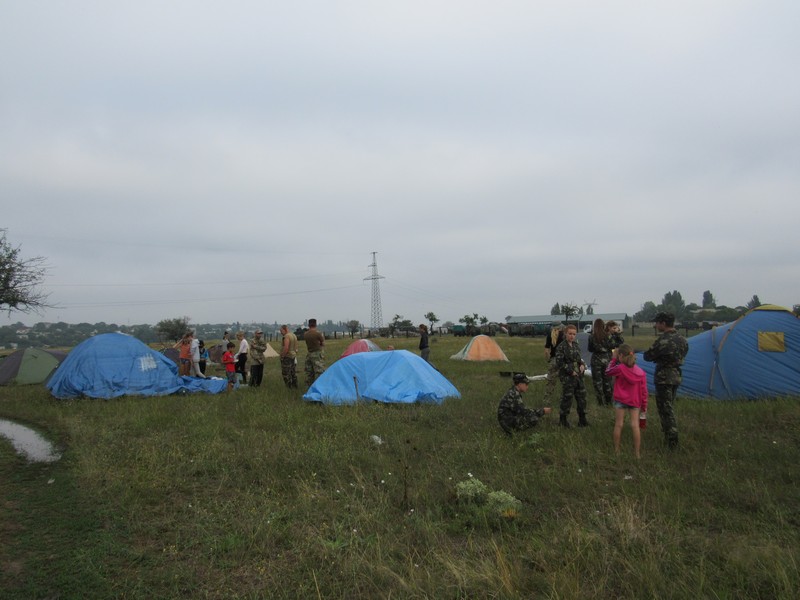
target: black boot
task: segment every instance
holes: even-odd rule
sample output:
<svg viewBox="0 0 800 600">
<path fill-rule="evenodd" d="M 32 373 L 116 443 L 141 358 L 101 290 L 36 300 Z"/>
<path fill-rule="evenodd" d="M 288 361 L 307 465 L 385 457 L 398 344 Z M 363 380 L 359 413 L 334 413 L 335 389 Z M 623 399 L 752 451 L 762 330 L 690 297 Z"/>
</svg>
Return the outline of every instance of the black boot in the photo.
<svg viewBox="0 0 800 600">
<path fill-rule="evenodd" d="M 560 419 L 559 424 L 562 427 L 566 428 L 570 428 L 570 424 L 567 420 L 567 416 L 565 415 L 560 415 Z"/>
<path fill-rule="evenodd" d="M 589 426 L 585 413 L 580 413 L 579 416 L 579 421 L 578 426 L 581 427 L 585 427 Z"/>
</svg>

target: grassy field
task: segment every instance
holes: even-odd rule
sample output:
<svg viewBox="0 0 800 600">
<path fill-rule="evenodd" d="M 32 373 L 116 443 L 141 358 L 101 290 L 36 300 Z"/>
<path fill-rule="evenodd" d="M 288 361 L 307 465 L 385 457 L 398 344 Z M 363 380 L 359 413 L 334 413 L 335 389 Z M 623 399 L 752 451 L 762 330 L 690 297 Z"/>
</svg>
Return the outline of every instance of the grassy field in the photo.
<svg viewBox="0 0 800 600">
<path fill-rule="evenodd" d="M 545 373 L 542 338 L 497 338 L 512 364 L 450 361 L 466 339 L 433 338 L 431 359 L 464 396 L 440 406 L 382 406 L 325 407 L 307 403 L 281 385 L 278 362 L 268 360 L 264 387 L 227 394 L 57 402 L 40 386 L 0 388 L 0 414 L 45 432 L 65 453 L 54 464 L 28 464 L 0 439 L 0 598 L 743 598 L 797 598 L 800 585 L 799 403 L 794 399 L 739 403 L 677 401 L 682 450 L 665 452 L 655 414 L 643 436 L 643 460 L 633 462 L 629 430 L 623 433 L 623 456 L 612 453 L 612 410 L 598 408 L 589 391 L 589 429 L 561 430 L 555 413 L 534 432 L 509 438 L 501 434 L 495 415 L 498 400 L 510 383 L 499 370 Z M 525 399 L 529 407 L 542 405 L 543 384 L 536 382 Z M 341 353 L 346 341 L 329 342 L 328 363 Z M 378 340 L 414 350 L 417 339 Z M 650 345 L 652 335 L 631 340 L 639 349 Z"/>
</svg>

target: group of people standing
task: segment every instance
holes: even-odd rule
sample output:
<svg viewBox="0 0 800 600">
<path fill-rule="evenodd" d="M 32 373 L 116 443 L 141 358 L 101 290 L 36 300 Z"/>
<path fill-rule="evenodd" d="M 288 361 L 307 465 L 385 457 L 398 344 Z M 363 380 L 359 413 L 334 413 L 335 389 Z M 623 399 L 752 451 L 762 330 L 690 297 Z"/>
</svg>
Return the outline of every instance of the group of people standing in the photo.
<svg viewBox="0 0 800 600">
<path fill-rule="evenodd" d="M 640 414 L 646 415 L 648 397 L 646 373 L 636 365 L 635 349 L 625 343 L 619 325 L 612 321 L 604 323 L 602 319 L 595 319 L 589 339 L 590 363 L 594 391 L 599 406 L 615 406 L 614 442 L 615 451 L 619 452 L 621 433 L 626 414 L 629 419 L 632 431 L 635 457 L 640 457 Z M 561 384 L 562 392 L 559 407 L 559 423 L 561 427 L 570 428 L 568 418 L 574 401 L 578 414 L 578 427 L 585 427 L 589 425 L 586 415 L 586 389 L 583 379 L 586 366 L 577 343 L 577 326 L 555 323 L 545 341 L 545 356 L 549 363 L 544 402 L 549 403 L 558 380 Z M 674 328 L 674 315 L 661 311 L 654 319 L 659 336 L 651 347 L 643 353 L 644 359 L 656 364 L 654 379 L 657 406 L 666 445 L 670 449 L 678 448 L 678 431 L 674 408 L 675 395 L 681 382 L 681 366 L 688 351 L 688 342 Z M 533 410 L 525 408 L 520 395 L 527 390 L 529 380 L 525 374 L 515 373 L 512 386 L 502 398 L 498 410 L 498 418 L 501 428 L 507 433 L 535 426 L 540 418 L 551 411 L 549 407 Z"/>
<path fill-rule="evenodd" d="M 225 351 L 222 357 L 222 362 L 225 367 L 228 381 L 228 390 L 232 390 L 238 380 L 252 387 L 260 387 L 263 380 L 265 352 L 268 347 L 262 330 L 257 329 L 249 343 L 242 331 L 235 333 L 239 348 L 234 352 L 238 345 L 229 339 L 229 332 L 223 333 L 222 346 Z M 324 334 L 318 330 L 316 319 L 309 319 L 309 327 L 303 336 L 308 350 L 305 364 L 306 382 L 309 387 L 324 371 Z M 282 339 L 279 355 L 282 379 L 287 388 L 298 389 L 297 371 L 296 373 L 298 340 L 296 334 L 290 331 L 288 325 L 284 324 L 280 328 Z M 247 362 L 250 361 L 249 384 L 246 370 Z"/>
</svg>

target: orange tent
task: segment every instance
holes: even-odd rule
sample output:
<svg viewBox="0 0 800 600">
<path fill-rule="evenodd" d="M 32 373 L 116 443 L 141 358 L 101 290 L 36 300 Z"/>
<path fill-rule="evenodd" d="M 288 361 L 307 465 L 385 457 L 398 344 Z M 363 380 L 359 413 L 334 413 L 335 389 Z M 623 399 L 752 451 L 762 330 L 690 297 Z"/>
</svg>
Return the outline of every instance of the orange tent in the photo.
<svg viewBox="0 0 800 600">
<path fill-rule="evenodd" d="M 501 361 L 510 362 L 497 343 L 490 337 L 486 335 L 478 335 L 473 338 L 461 351 L 449 358 L 457 360 L 482 361 Z"/>
</svg>

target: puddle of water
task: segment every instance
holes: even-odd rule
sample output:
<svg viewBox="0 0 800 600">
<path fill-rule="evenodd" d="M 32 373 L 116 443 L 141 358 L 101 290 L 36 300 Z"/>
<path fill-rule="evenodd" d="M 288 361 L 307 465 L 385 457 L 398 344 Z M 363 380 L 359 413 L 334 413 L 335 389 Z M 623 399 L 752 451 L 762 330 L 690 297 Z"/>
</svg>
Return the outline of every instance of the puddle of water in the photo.
<svg viewBox="0 0 800 600">
<path fill-rule="evenodd" d="M 58 460 L 62 457 L 55 449 L 51 443 L 37 432 L 29 428 L 5 419 L 0 419 L 0 436 L 8 438 L 18 454 L 24 456 L 31 462 L 53 462 Z"/>
</svg>

